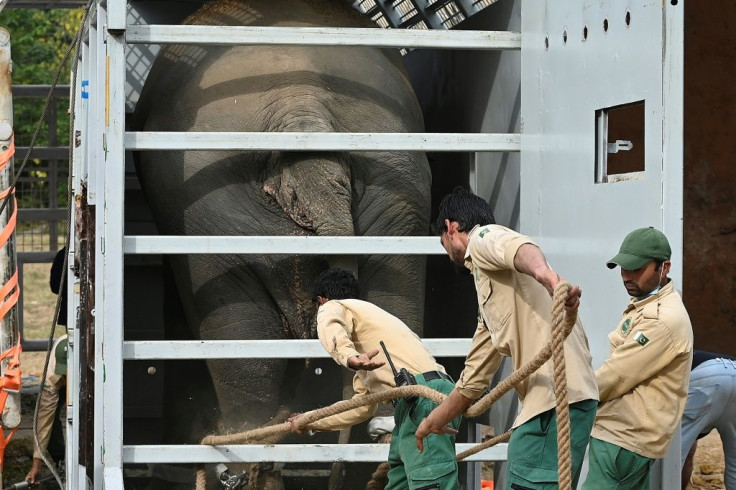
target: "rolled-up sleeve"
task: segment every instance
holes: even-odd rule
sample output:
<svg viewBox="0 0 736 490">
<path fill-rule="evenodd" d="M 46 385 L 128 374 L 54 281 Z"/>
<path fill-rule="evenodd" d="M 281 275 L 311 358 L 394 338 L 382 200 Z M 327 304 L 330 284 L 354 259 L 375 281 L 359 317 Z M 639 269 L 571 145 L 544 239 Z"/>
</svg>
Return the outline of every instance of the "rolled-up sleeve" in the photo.
<svg viewBox="0 0 736 490">
<path fill-rule="evenodd" d="M 346 361 L 351 357 L 359 355 L 351 338 L 353 327 L 352 321 L 349 317 L 348 310 L 342 305 L 335 301 L 329 301 L 319 307 L 317 318 L 317 331 L 320 342 L 333 359 L 339 364 L 349 369 Z"/>
<path fill-rule="evenodd" d="M 492 377 L 501 364 L 503 357 L 497 350 L 493 344 L 490 333 L 484 324 L 479 322 L 473 337 L 471 349 L 466 359 L 464 369 L 456 385 L 456 389 L 465 397 L 472 400 L 478 399 L 489 385 Z"/>
<path fill-rule="evenodd" d="M 474 266 L 488 271 L 515 270 L 514 259 L 519 248 L 527 243 L 537 246 L 531 239 L 512 230 L 499 225 L 489 225 L 479 229 L 469 238 L 468 249 Z"/>
</svg>

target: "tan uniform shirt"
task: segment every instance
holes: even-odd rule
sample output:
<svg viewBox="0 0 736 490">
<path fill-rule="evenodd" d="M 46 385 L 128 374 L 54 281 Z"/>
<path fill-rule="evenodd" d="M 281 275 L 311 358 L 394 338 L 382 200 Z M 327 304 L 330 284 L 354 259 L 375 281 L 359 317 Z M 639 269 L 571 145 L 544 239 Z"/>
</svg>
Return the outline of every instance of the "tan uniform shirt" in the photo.
<svg viewBox="0 0 736 490">
<path fill-rule="evenodd" d="M 671 281 L 656 294 L 640 301 L 632 298 L 617 329 L 610 333 L 611 355 L 596 372 L 601 401 L 591 435 L 596 438 L 619 446 L 643 456 L 656 459 L 665 455 L 674 432 L 678 430 L 687 397 L 693 345 L 693 334 L 690 320 L 681 298 Z"/>
<path fill-rule="evenodd" d="M 528 238 L 500 225 L 488 225 L 471 230 L 464 264 L 473 272 L 480 310 L 479 323 L 474 336 L 471 351 L 467 357 L 464 370 L 456 386 L 460 393 L 469 399 L 477 399 L 490 383 L 492 375 L 498 368 L 504 356 L 511 356 L 516 370 L 529 361 L 551 340 L 551 318 L 552 300 L 546 289 L 533 278 L 516 270 L 513 263 L 517 250 L 524 244 L 535 244 Z M 565 354 L 568 400 L 572 403 L 588 399 L 598 400 L 598 393 L 587 339 L 579 319 L 565 343 Z M 522 405 L 514 427 L 555 406 L 553 364 L 551 360 L 515 387 Z"/>
<path fill-rule="evenodd" d="M 319 307 L 317 318 L 317 331 L 320 342 L 338 364 L 348 368 L 347 362 L 348 358 L 377 349 L 381 352 L 373 360 L 387 361 L 379 343 L 383 341 L 397 370 L 404 368 L 413 374 L 435 371 L 445 372 L 444 368 L 438 364 L 415 333 L 408 328 L 401 320 L 371 303 L 355 299 L 329 301 Z M 388 363 L 373 371 L 357 370 L 353 380 L 354 397 L 387 390 L 395 387 L 394 376 Z M 371 417 L 377 411 L 378 405 L 362 406 L 327 418 L 310 425 L 318 430 L 339 430 L 359 423 Z"/>
</svg>

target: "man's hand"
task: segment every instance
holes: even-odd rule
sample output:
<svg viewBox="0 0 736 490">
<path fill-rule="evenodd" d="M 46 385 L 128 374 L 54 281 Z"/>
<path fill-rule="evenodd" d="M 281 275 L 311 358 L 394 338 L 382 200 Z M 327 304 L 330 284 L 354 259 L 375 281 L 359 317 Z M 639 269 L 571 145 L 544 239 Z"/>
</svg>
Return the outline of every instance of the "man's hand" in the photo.
<svg viewBox="0 0 736 490">
<path fill-rule="evenodd" d="M 290 432 L 300 435 L 305 435 L 309 432 L 305 429 L 302 429 L 297 427 L 296 422 L 298 418 L 299 418 L 301 414 L 296 414 L 291 416 L 288 420 L 288 421 L 290 425 Z"/>
<path fill-rule="evenodd" d="M 457 434 L 457 431 L 448 425 L 458 415 L 464 412 L 471 404 L 473 400 L 467 398 L 461 394 L 457 389 L 453 389 L 449 396 L 426 417 L 420 424 L 415 433 L 417 448 L 421 453 L 423 450 L 423 439 L 430 434 Z"/>
<path fill-rule="evenodd" d="M 573 284 L 568 293 L 565 303 L 565 308 L 566 312 L 571 314 L 577 312 L 580 305 L 580 297 L 582 296 L 582 292 L 579 286 Z"/>
<path fill-rule="evenodd" d="M 431 420 L 431 415 L 422 421 L 415 432 L 417 448 L 421 453 L 423 450 L 423 439 L 430 434 L 456 434 L 459 432 L 448 425 L 435 425 Z"/>
<path fill-rule="evenodd" d="M 33 458 L 32 466 L 28 474 L 26 475 L 25 480 L 33 487 L 37 486 L 41 483 L 38 480 L 41 470 L 43 464 L 43 460 L 37 458 Z"/>
<path fill-rule="evenodd" d="M 347 363 L 350 368 L 354 370 L 361 370 L 372 371 L 385 365 L 385 361 L 373 361 L 372 359 L 380 353 L 379 349 L 374 349 L 372 351 L 355 356 L 348 359 Z"/>
<path fill-rule="evenodd" d="M 565 307 L 566 312 L 571 314 L 576 312 L 580 305 L 580 297 L 582 296 L 582 292 L 579 286 L 571 284 L 571 287 L 566 298 L 564 307 Z M 551 296 L 554 292 L 554 291 L 563 280 L 553 269 L 549 269 L 541 274 L 539 282 L 546 287 Z"/>
</svg>

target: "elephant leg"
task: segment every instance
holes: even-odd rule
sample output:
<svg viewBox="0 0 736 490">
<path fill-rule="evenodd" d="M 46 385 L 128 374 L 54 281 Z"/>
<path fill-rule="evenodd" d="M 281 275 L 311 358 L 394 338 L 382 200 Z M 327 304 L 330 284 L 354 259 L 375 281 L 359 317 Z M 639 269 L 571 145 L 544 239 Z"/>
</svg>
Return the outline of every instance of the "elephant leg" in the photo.
<svg viewBox="0 0 736 490">
<path fill-rule="evenodd" d="M 269 267 L 259 263 L 257 258 L 251 257 L 224 255 L 193 255 L 180 258 L 174 270 L 177 285 L 188 322 L 193 328 L 195 337 L 204 340 L 243 339 L 284 339 L 293 337 L 293 330 L 266 284 L 261 269 L 268 271 Z M 280 405 L 281 387 L 288 363 L 286 359 L 251 359 L 212 359 L 207 362 L 218 402 L 222 424 L 221 429 L 228 432 L 249 430 L 261 426 L 275 416 Z"/>
</svg>

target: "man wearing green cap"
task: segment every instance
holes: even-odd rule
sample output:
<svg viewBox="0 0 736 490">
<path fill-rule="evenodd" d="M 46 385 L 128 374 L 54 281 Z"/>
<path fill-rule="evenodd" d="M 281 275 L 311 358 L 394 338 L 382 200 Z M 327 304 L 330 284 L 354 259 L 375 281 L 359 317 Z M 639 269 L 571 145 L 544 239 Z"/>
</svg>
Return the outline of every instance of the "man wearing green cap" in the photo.
<svg viewBox="0 0 736 490">
<path fill-rule="evenodd" d="M 589 457 L 589 472 L 582 490 L 629 489 L 649 489 L 649 473 L 654 460 L 665 456 L 674 433 L 678 430 L 687 397 L 690 366 L 692 357 L 693 337 L 690 319 L 680 296 L 669 278 L 671 248 L 664 234 L 652 227 L 636 229 L 625 237 L 618 254 L 606 264 L 611 269 L 620 266 L 623 283 L 631 299 L 618 326 L 608 337 L 611 344 L 610 356 L 595 373 L 600 395 L 600 403 L 591 435 Z"/>
</svg>

